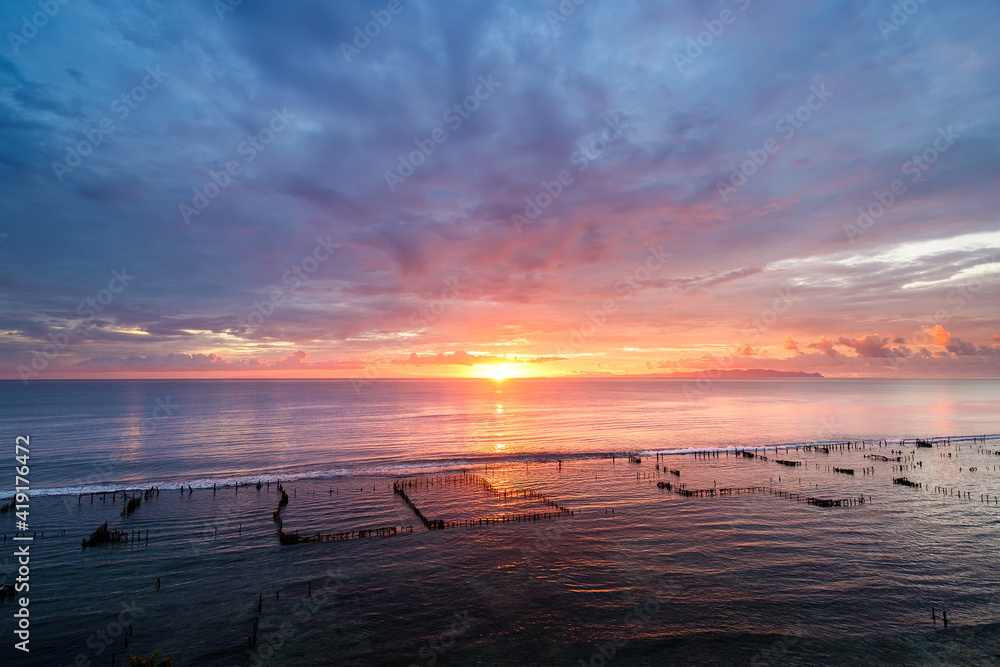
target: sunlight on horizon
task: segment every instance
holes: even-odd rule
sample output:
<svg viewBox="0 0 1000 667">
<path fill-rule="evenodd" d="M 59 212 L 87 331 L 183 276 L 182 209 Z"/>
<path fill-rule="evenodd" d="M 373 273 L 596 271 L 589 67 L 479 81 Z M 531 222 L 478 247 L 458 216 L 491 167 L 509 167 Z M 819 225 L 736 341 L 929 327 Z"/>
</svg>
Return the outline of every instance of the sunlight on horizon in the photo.
<svg viewBox="0 0 1000 667">
<path fill-rule="evenodd" d="M 521 377 L 528 377 L 533 374 L 523 372 L 523 364 L 509 363 L 500 363 L 502 364 L 485 365 L 474 369 L 473 374 L 474 377 L 487 378 L 499 382 L 507 379 Z"/>
</svg>

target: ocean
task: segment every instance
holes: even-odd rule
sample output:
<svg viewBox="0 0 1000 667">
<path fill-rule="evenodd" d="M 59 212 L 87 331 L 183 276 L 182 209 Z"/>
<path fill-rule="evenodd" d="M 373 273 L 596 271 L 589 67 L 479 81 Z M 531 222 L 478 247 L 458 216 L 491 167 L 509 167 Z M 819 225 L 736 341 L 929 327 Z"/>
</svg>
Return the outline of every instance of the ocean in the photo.
<svg viewBox="0 0 1000 667">
<path fill-rule="evenodd" d="M 1000 665 L 1000 435 L 1000 379 L 861 379 L 675 380 L 575 379 L 308 381 L 72 381 L 0 382 L 10 468 L 0 479 L 0 505 L 13 496 L 15 437 L 30 436 L 30 654 L 14 650 L 14 602 L 4 602 L 0 656 L 4 665 L 123 665 L 125 653 L 172 657 L 175 665 L 891 665 Z M 17 573 L 14 512 L 3 514 L 0 583 L 12 583 Z M 81 547 L 103 522 L 132 536 L 129 541 Z M 123 495 L 153 488 L 133 513 L 123 516 Z M 281 544 L 281 531 L 287 536 L 349 538 Z M 279 480 L 289 502 L 279 510 Z M 431 530 L 421 517 L 448 524 Z"/>
</svg>

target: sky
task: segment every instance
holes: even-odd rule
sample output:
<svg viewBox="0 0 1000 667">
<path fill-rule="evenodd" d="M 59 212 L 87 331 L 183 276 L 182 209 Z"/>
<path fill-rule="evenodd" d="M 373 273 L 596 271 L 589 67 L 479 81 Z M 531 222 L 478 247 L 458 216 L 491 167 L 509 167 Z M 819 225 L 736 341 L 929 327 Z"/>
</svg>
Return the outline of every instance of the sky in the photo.
<svg viewBox="0 0 1000 667">
<path fill-rule="evenodd" d="M 1000 4 L 982 1 L 622 1 L 422 2 L 417 0 L 269 3 L 252 0 L 112 2 L 11 0 L 0 11 L 0 377 L 26 381 L 81 377 L 462 377 L 634 375 L 717 369 L 762 368 L 837 376 L 1000 376 L 1000 40 Z"/>
</svg>

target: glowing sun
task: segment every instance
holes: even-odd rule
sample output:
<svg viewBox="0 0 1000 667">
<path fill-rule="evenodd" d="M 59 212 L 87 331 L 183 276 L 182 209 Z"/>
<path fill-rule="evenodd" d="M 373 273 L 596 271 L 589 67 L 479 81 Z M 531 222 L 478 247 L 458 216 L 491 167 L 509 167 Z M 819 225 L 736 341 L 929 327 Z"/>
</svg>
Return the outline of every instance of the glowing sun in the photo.
<svg viewBox="0 0 1000 667">
<path fill-rule="evenodd" d="M 518 364 L 510 363 L 500 363 L 502 364 L 485 365 L 477 370 L 477 377 L 489 378 L 499 382 L 509 378 L 521 376 L 521 371 Z"/>
</svg>

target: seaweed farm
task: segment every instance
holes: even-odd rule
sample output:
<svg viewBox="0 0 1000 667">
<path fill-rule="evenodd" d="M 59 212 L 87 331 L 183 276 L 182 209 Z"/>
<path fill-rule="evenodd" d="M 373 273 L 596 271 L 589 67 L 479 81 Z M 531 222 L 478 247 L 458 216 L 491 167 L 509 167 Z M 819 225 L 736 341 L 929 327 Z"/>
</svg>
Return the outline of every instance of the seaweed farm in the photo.
<svg viewBox="0 0 1000 667">
<path fill-rule="evenodd" d="M 393 483 L 393 489 L 414 511 L 428 529 L 440 529 L 460 527 L 478 527 L 504 523 L 525 523 L 572 516 L 573 511 L 532 489 L 505 485 L 496 485 L 487 478 L 477 474 L 461 473 L 462 474 L 402 480 Z M 409 497 L 414 494 L 427 500 L 423 505 L 426 511 L 435 516 L 442 514 L 449 515 L 449 519 L 427 519 L 425 515 Z"/>
<path fill-rule="evenodd" d="M 42 497 L 53 523 L 35 536 L 40 562 L 53 564 L 38 588 L 40 635 L 54 638 L 38 649 L 40 664 L 70 664 L 81 654 L 95 665 L 121 664 L 126 651 L 173 656 L 177 665 L 298 665 L 318 646 L 337 653 L 342 664 L 368 664 L 389 645 L 401 664 L 418 663 L 428 627 L 450 627 L 455 613 L 464 618 L 446 653 L 434 648 L 444 664 L 465 664 L 502 649 L 502 659 L 531 664 L 571 664 L 580 647 L 569 639 L 577 626 L 598 637 L 610 627 L 630 638 L 630 650 L 677 652 L 671 636 L 687 636 L 681 656 L 715 655 L 698 627 L 729 635 L 741 660 L 791 637 L 804 656 L 821 656 L 832 650 L 828 630 L 805 626 L 811 604 L 824 604 L 837 635 L 854 637 L 857 651 L 886 647 L 915 651 L 947 651 L 966 658 L 987 660 L 1000 653 L 995 558 L 968 535 L 995 534 L 1000 521 L 1000 440 L 992 436 L 912 441 L 864 441 L 777 447 L 707 449 L 687 454 L 644 450 L 583 458 L 510 462 L 401 476 L 365 475 L 190 485 Z M 521 632 L 505 626 L 514 605 L 543 606 L 542 597 L 573 592 L 581 606 L 569 622 L 559 612 L 553 631 L 566 642 L 522 647 Z M 92 636 L 123 603 L 132 629 L 95 646 Z M 637 604 L 657 609 L 641 627 L 621 626 L 619 610 Z M 80 628 L 46 625 L 45 618 L 71 607 L 86 620 Z M 937 574 L 910 582 L 913 559 L 922 566 L 934 562 Z M 739 625 L 749 616 L 771 630 L 741 635 Z M 388 619 L 412 617 L 412 628 L 393 630 Z M 854 589 L 849 606 L 836 601 L 845 589 Z M 784 600 L 784 614 L 763 600 Z"/>
</svg>

